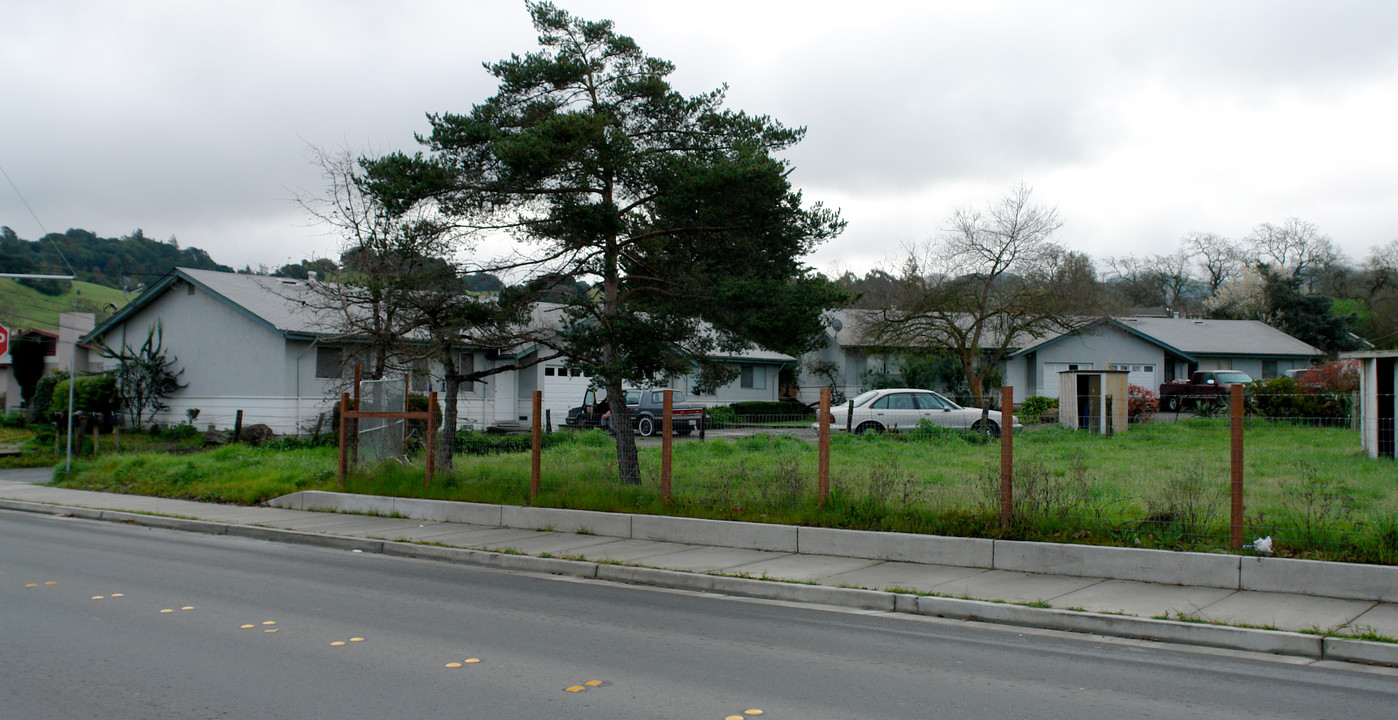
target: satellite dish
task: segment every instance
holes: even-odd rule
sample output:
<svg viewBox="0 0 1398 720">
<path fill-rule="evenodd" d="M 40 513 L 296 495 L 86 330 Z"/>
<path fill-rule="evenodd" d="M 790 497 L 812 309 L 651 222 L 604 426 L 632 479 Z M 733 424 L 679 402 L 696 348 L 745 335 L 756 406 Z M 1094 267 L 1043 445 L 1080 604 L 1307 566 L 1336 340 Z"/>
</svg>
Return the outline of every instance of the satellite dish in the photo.
<svg viewBox="0 0 1398 720">
<path fill-rule="evenodd" d="M 842 329 L 843 325 L 841 320 L 837 318 L 833 318 L 831 322 L 831 326 L 834 331 L 838 333 Z"/>
</svg>

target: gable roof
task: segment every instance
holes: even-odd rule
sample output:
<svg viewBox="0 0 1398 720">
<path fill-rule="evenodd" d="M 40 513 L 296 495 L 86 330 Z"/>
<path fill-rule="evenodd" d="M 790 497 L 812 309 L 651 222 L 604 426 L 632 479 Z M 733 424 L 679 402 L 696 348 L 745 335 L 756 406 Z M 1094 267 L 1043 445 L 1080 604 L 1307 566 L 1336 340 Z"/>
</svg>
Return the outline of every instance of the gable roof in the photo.
<svg viewBox="0 0 1398 720">
<path fill-rule="evenodd" d="M 1064 338 L 1101 325 L 1108 325 L 1160 347 L 1190 362 L 1197 362 L 1197 356 L 1274 357 L 1321 357 L 1324 352 L 1260 321 L 1146 317 L 1104 318 L 1093 322 L 1074 332 L 1048 336 L 1017 351 L 1012 357 L 1017 357 L 1039 350 Z"/>
</svg>

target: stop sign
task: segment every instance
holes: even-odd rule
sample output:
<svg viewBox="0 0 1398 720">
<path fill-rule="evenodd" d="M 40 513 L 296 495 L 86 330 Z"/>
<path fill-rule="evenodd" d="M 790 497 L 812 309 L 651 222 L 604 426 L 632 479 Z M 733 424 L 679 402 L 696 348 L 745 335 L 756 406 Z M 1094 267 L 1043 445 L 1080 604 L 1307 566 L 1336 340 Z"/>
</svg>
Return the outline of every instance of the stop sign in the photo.
<svg viewBox="0 0 1398 720">
<path fill-rule="evenodd" d="M 0 325 L 0 355 L 4 355 L 8 352 L 9 336 L 9 330 Z"/>
</svg>

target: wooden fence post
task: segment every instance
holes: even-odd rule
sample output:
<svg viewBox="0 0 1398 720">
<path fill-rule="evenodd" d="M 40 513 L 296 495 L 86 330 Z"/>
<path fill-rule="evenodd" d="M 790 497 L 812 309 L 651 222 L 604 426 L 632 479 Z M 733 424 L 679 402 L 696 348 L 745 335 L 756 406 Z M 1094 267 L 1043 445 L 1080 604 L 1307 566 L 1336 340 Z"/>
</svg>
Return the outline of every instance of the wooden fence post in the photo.
<svg viewBox="0 0 1398 720">
<path fill-rule="evenodd" d="M 533 392 L 532 415 L 531 472 L 530 498 L 532 503 L 537 497 L 540 491 L 541 477 L 541 461 L 542 439 L 541 426 L 542 404 L 542 391 L 536 390 Z"/>
<path fill-rule="evenodd" d="M 673 403 L 673 391 L 666 389 L 663 393 L 662 413 L 661 474 L 660 494 L 662 501 L 669 502 L 671 495 L 672 463 Z"/>
<path fill-rule="evenodd" d="M 829 488 L 831 397 L 831 392 L 829 388 L 822 388 L 820 394 L 818 448 L 818 470 L 817 486 L 819 502 L 823 505 L 827 503 L 829 498 Z"/>
<path fill-rule="evenodd" d="M 435 471 L 436 460 L 435 453 L 437 438 L 437 391 L 430 391 L 428 397 L 428 413 L 426 433 L 425 485 L 430 487 Z"/>
<path fill-rule="evenodd" d="M 349 408 L 349 394 L 342 391 L 340 402 L 339 441 L 338 472 L 338 481 L 341 487 L 345 485 L 349 457 L 348 452 L 348 431 L 350 419 L 347 415 Z"/>
<path fill-rule="evenodd" d="M 244 411 L 240 409 L 236 411 L 234 429 L 232 441 L 233 443 L 237 443 L 241 441 L 241 433 Z M 300 428 L 295 429 L 299 435 Z"/>
<path fill-rule="evenodd" d="M 1244 503 L 1243 499 L 1244 487 L 1244 405 L 1243 388 L 1241 384 L 1233 384 L 1231 388 L 1230 407 L 1230 432 L 1231 522 L 1231 544 L 1234 550 L 1241 549 L 1244 541 Z"/>
<path fill-rule="evenodd" d="M 1008 529 L 1012 521 L 1013 507 L 1012 501 L 1013 495 L 1013 386 L 1002 386 L 1001 418 L 1001 462 L 1000 485 L 1000 517 L 1002 529 Z"/>
</svg>

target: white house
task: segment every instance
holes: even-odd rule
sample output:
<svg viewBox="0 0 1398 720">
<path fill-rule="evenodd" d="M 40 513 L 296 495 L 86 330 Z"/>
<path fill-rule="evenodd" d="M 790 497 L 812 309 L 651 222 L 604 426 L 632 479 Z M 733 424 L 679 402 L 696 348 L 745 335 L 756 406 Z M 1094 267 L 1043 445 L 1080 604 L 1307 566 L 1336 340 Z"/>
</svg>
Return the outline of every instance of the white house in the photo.
<svg viewBox="0 0 1398 720">
<path fill-rule="evenodd" d="M 265 423 L 281 434 L 328 429 L 329 414 L 340 392 L 349 389 L 355 343 L 320 306 L 324 303 L 310 286 L 313 281 L 176 268 L 83 339 L 117 348 L 125 344 L 138 349 L 150 328 L 160 325 L 167 354 L 176 359 L 184 388 L 167 400 L 170 408 L 155 419 L 161 422 L 183 422 L 188 409 L 199 408 L 198 424 L 231 427 L 238 410 L 244 411 L 244 423 Z M 521 371 L 505 371 L 463 386 L 458 398 L 459 423 L 477 427 L 528 420 L 534 390 L 543 390 L 544 406 L 557 426 L 570 408 L 579 405 L 591 379 L 560 361 L 542 361 Z M 755 349 L 751 354 L 724 359 L 744 366 L 739 381 L 699 399 L 714 405 L 744 399 L 777 399 L 776 366 L 795 359 Z M 505 351 L 461 346 L 457 360 L 459 370 L 472 371 L 518 361 L 535 361 L 550 354 L 541 346 L 526 346 Z M 440 369 L 427 362 L 412 364 L 406 378 L 414 393 L 441 388 Z M 547 323 L 557 307 L 540 306 L 535 321 Z M 671 387 L 689 391 L 687 379 L 678 379 Z"/>
</svg>

